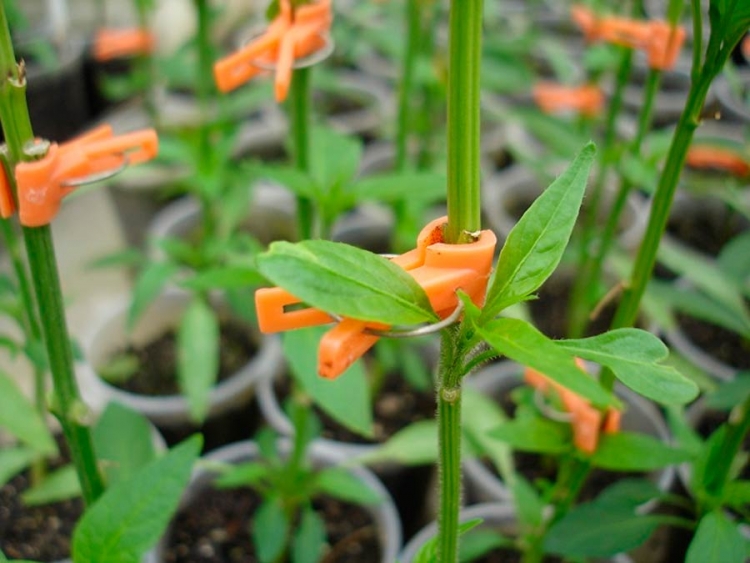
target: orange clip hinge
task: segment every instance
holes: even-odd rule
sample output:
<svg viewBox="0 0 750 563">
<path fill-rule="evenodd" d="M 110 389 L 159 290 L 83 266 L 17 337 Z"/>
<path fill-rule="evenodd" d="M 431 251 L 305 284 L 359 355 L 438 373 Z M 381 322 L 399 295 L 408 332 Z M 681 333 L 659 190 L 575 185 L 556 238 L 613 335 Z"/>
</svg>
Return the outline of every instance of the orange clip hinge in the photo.
<svg viewBox="0 0 750 563">
<path fill-rule="evenodd" d="M 694 145 L 689 148 L 686 159 L 687 166 L 697 169 L 725 171 L 730 174 L 742 178 L 750 176 L 750 161 L 737 152 L 728 148 L 711 145 Z"/>
<path fill-rule="evenodd" d="M 586 116 L 593 117 L 599 114 L 604 106 L 604 94 L 601 89 L 593 85 L 584 85 L 572 87 L 550 82 L 542 82 L 534 86 L 533 97 L 538 106 L 546 113 L 552 114 L 570 111 L 574 111 Z"/>
<path fill-rule="evenodd" d="M 289 0 L 280 0 L 280 12 L 262 35 L 235 53 L 217 62 L 214 67 L 215 80 L 220 91 L 228 92 L 238 87 L 264 71 L 270 65 L 275 66 L 275 97 L 278 102 L 285 100 L 291 83 L 295 60 L 312 54 L 325 47 L 333 18 L 330 0 L 322 0 L 293 9 Z"/>
<path fill-rule="evenodd" d="M 119 58 L 123 58 L 152 53 L 156 41 L 153 35 L 148 29 L 138 28 L 121 29 L 115 28 L 102 28 L 96 34 L 94 39 L 92 53 L 95 60 L 104 62 Z"/>
<path fill-rule="evenodd" d="M 58 212 L 62 199 L 78 186 L 101 179 L 109 172 L 119 170 L 125 166 L 138 164 L 155 157 L 158 151 L 158 139 L 155 131 L 151 129 L 114 136 L 110 126 L 103 125 L 79 137 L 61 145 L 53 143 L 44 157 L 38 160 L 18 164 L 14 171 L 16 182 L 20 224 L 30 227 L 37 227 L 49 224 Z M 3 218 L 8 218 L 15 210 L 11 190 L 6 177 L 4 177 L 3 193 L 0 197 L 0 212 Z"/>
<path fill-rule="evenodd" d="M 413 276 L 426 293 L 435 312 L 444 319 L 451 315 L 458 306 L 457 290 L 462 290 L 480 307 L 482 303 L 491 271 L 493 255 L 497 240 L 495 234 L 488 230 L 482 231 L 478 241 L 469 244 L 451 245 L 443 242 L 442 229 L 448 219 L 444 217 L 431 222 L 421 232 L 417 241 L 417 248 L 397 257 L 392 260 Z M 324 336 L 319 347 L 318 370 L 323 377 L 334 378 L 340 375 L 369 349 L 380 338 L 368 330 L 383 330 L 389 328 L 380 324 L 345 318 Z M 330 323 L 333 319 L 324 312 L 311 308 L 286 311 L 285 307 L 301 303 L 299 299 L 280 288 L 259 289 L 256 293 L 256 306 L 260 329 L 266 333 L 283 331 Z"/>
<path fill-rule="evenodd" d="M 549 393 L 550 389 L 554 390 L 560 397 L 566 411 L 570 414 L 575 446 L 582 451 L 591 454 L 596 450 L 601 432 L 610 433 L 615 433 L 620 430 L 621 418 L 621 412 L 611 407 L 604 413 L 592 406 L 588 401 L 537 371 L 527 367 L 524 373 L 524 378 L 527 383 L 545 393 Z M 576 358 L 576 363 L 585 374 L 585 365 L 582 360 Z"/>
</svg>

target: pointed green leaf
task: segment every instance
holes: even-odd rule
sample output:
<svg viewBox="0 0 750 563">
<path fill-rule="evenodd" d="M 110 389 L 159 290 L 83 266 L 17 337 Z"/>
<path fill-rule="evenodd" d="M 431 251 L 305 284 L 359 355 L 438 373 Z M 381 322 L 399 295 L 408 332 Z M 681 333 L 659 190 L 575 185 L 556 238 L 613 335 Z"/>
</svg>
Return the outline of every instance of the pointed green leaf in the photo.
<svg viewBox="0 0 750 563">
<path fill-rule="evenodd" d="M 532 205 L 512 230 L 501 252 L 488 292 L 482 318 L 485 323 L 510 305 L 524 300 L 544 283 L 560 262 L 576 221 L 586 187 L 589 171 L 594 159 L 595 147 L 589 143 L 579 154 L 570 166 Z"/>
<path fill-rule="evenodd" d="M 322 518 L 311 508 L 307 507 L 303 512 L 292 543 L 292 563 L 319 563 L 326 540 L 326 533 L 325 524 Z"/>
<path fill-rule="evenodd" d="M 73 539 L 73 563 L 139 563 L 144 553 L 154 545 L 164 532 L 170 519 L 177 508 L 182 493 L 189 480 L 193 464 L 200 452 L 202 441 L 200 436 L 194 436 L 171 450 L 167 455 L 152 462 L 141 470 L 130 480 L 122 482 L 107 490 L 103 496 L 86 511 L 76 528 Z"/>
<path fill-rule="evenodd" d="M 362 463 L 395 462 L 405 465 L 422 465 L 435 462 L 437 458 L 437 429 L 435 421 L 421 421 L 412 424 L 395 434 L 385 443 L 374 451 L 357 458 Z"/>
<path fill-rule="evenodd" d="M 700 521 L 694 537 L 690 544 L 684 563 L 742 563 L 746 562 L 745 540 L 739 530 L 737 524 L 731 521 L 721 511 L 715 511 L 704 516 Z"/>
<path fill-rule="evenodd" d="M 269 251 L 257 258 L 260 272 L 275 284 L 285 289 L 307 304 L 329 312 L 361 320 L 379 322 L 391 325 L 408 325 L 437 320 L 424 291 L 408 273 L 385 258 L 345 244 L 319 240 L 312 240 L 294 244 L 282 241 L 272 243 Z"/>
<path fill-rule="evenodd" d="M 206 291 L 214 289 L 233 289 L 251 286 L 259 286 L 264 282 L 264 278 L 253 268 L 242 266 L 225 266 L 204 271 L 199 273 L 195 276 L 180 283 L 181 286 L 194 291 Z"/>
<path fill-rule="evenodd" d="M 419 550 L 412 563 L 435 563 L 437 560 L 436 550 L 438 537 L 434 536 L 427 541 Z M 459 538 L 483 523 L 482 519 L 472 519 L 472 520 L 459 524 L 458 531 Z"/>
<path fill-rule="evenodd" d="M 217 379 L 219 367 L 219 325 L 215 313 L 201 297 L 195 297 L 186 310 L 181 321 L 178 334 L 178 376 L 180 387 L 188 401 L 191 419 L 196 422 L 203 421 L 208 411 L 210 392 Z"/>
<path fill-rule="evenodd" d="M 0 450 L 0 487 L 4 486 L 5 484 L 19 473 L 27 468 L 36 460 L 43 456 L 36 450 L 25 447 L 5 447 Z"/>
<path fill-rule="evenodd" d="M 619 380 L 638 393 L 662 404 L 685 404 L 695 399 L 699 391 L 697 385 L 691 380 L 683 376 L 672 367 L 657 363 L 668 357 L 668 349 L 654 334 L 638 329 L 626 328 L 611 331 L 586 339 L 559 341 L 559 345 L 578 357 L 599 363 L 611 369 Z"/>
<path fill-rule="evenodd" d="M 40 483 L 22 494 L 22 499 L 25 504 L 31 506 L 47 504 L 58 502 L 75 498 L 81 495 L 81 490 L 75 467 L 71 465 L 67 465 L 45 476 L 44 480 Z"/>
<path fill-rule="evenodd" d="M 132 328 L 151 302 L 157 297 L 164 287 L 169 279 L 176 273 L 177 269 L 172 263 L 150 263 L 142 271 L 136 281 L 133 293 L 133 297 L 128 316 L 128 328 Z"/>
<path fill-rule="evenodd" d="M 574 355 L 556 342 L 548 338 L 527 322 L 518 319 L 502 318 L 486 324 L 479 332 L 486 342 L 500 353 L 521 364 L 540 372 L 565 387 L 598 405 L 618 405 L 619 401 L 613 395 L 609 394 L 593 379 L 576 366 Z"/>
<path fill-rule="evenodd" d="M 372 407 L 370 397 L 370 387 L 361 361 L 355 363 L 341 376 L 333 380 L 322 378 L 318 375 L 317 358 L 317 348 L 325 328 L 312 328 L 289 332 L 283 335 L 283 346 L 293 377 L 306 393 L 310 395 L 319 407 L 338 422 L 355 432 L 368 437 L 373 435 L 372 420 Z"/>
<path fill-rule="evenodd" d="M 446 197 L 446 187 L 447 183 L 445 175 L 426 172 L 403 172 L 399 173 L 380 174 L 366 177 L 358 181 L 352 188 L 353 193 L 358 201 L 366 201 L 370 200 L 382 203 L 391 203 L 407 200 L 411 202 L 418 201 L 424 205 L 444 201 Z"/>
<path fill-rule="evenodd" d="M 363 482 L 350 472 L 343 468 L 334 467 L 320 471 L 316 477 L 316 489 L 322 493 L 344 501 L 362 505 L 372 505 L 380 503 L 384 500 Z"/>
<path fill-rule="evenodd" d="M 5 429 L 21 442 L 33 448 L 42 454 L 49 455 L 53 454 L 58 450 L 45 422 L 36 410 L 32 404 L 20 390 L 10 376 L 0 371 L 0 428 Z"/>
<path fill-rule="evenodd" d="M 534 416 L 529 416 L 507 422 L 491 431 L 491 436 L 508 444 L 515 449 L 537 453 L 560 454 L 572 450 L 572 444 L 570 432 L 565 425 Z"/>
<path fill-rule="evenodd" d="M 255 513 L 251 531 L 258 558 L 261 563 L 272 563 L 278 560 L 285 548 L 290 524 L 286 515 L 280 499 L 274 497 L 266 499 Z"/>
<path fill-rule="evenodd" d="M 269 475 L 271 470 L 267 465 L 255 462 L 251 462 L 237 465 L 233 465 L 220 472 L 213 482 L 215 487 L 220 488 L 255 487 L 265 480 Z"/>
<path fill-rule="evenodd" d="M 620 433 L 602 435 L 598 446 L 591 458 L 591 462 L 595 466 L 614 471 L 649 471 L 688 461 L 693 457 L 691 453 L 680 448 L 669 446 L 662 441 L 647 435 L 627 432 L 618 432 Z"/>
</svg>

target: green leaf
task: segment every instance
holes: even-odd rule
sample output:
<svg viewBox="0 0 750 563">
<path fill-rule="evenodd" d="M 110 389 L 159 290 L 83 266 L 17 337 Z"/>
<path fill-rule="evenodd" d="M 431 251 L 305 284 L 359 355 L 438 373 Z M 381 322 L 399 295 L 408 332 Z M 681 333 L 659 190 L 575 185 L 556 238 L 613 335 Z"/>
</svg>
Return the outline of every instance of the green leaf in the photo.
<svg viewBox="0 0 750 563">
<path fill-rule="evenodd" d="M 519 523 L 523 529 L 531 529 L 539 526 L 543 523 L 545 503 L 534 487 L 520 474 L 516 474 L 512 480 L 511 487 L 514 504 L 517 512 Z"/>
<path fill-rule="evenodd" d="M 38 451 L 30 448 L 22 447 L 5 447 L 0 450 L 0 487 L 4 486 L 6 483 L 42 456 Z"/>
<path fill-rule="evenodd" d="M 634 510 L 640 506 L 654 499 L 660 498 L 663 494 L 659 489 L 656 484 L 647 479 L 631 478 L 621 480 L 608 487 L 597 497 L 595 502 L 599 506 L 622 510 Z"/>
<path fill-rule="evenodd" d="M 377 255 L 345 244 L 319 240 L 311 240 L 295 244 L 281 241 L 272 243 L 269 251 L 257 257 L 260 272 L 275 284 L 285 289 L 307 304 L 329 312 L 360 320 L 379 322 L 391 325 L 408 325 L 437 320 L 424 291 L 408 273 L 390 261 Z"/>
<path fill-rule="evenodd" d="M 614 471 L 649 471 L 688 461 L 693 457 L 689 452 L 680 448 L 672 447 L 657 439 L 647 435 L 627 432 L 618 432 L 620 433 L 602 435 L 597 449 L 591 457 L 591 462 L 595 466 Z"/>
<path fill-rule="evenodd" d="M 615 511 L 595 503 L 590 503 L 575 507 L 550 528 L 544 542 L 545 552 L 559 554 L 569 558 L 608 557 L 633 549 L 643 544 L 662 522 L 657 515 L 642 515 L 629 511 Z"/>
<path fill-rule="evenodd" d="M 193 464 L 200 452 L 202 441 L 200 436 L 194 436 L 171 450 L 167 455 L 152 462 L 141 470 L 129 481 L 119 483 L 106 491 L 103 496 L 86 511 L 76 528 L 73 539 L 73 562 L 78 563 L 139 563 L 144 553 L 153 546 L 163 534 L 172 515 L 176 510 L 183 491 L 189 480 Z"/>
<path fill-rule="evenodd" d="M 294 535 L 292 546 L 292 563 L 319 563 L 326 540 L 326 533 L 325 524 L 321 517 L 311 508 L 307 506 L 302 514 L 299 525 Z"/>
<path fill-rule="evenodd" d="M 169 279 L 177 272 L 177 267 L 169 263 L 150 263 L 141 272 L 135 284 L 133 292 L 133 299 L 130 308 L 128 318 L 128 328 L 132 329 L 135 324 L 151 302 L 157 297 L 164 287 Z"/>
<path fill-rule="evenodd" d="M 116 355 L 102 365 L 97 368 L 98 375 L 104 380 L 109 383 L 120 383 L 128 381 L 134 375 L 138 372 L 141 366 L 139 356 L 136 354 L 124 352 Z"/>
<path fill-rule="evenodd" d="M 608 393 L 593 379 L 576 365 L 574 356 L 557 342 L 548 338 L 527 322 L 518 319 L 502 318 L 486 324 L 479 332 L 485 341 L 500 353 L 521 364 L 544 374 L 561 385 L 600 406 L 611 405 L 619 405 L 619 401 L 612 395 Z"/>
<path fill-rule="evenodd" d="M 372 409 L 369 384 L 361 361 L 355 363 L 341 376 L 333 380 L 322 378 L 318 375 L 317 360 L 317 349 L 321 338 L 326 329 L 313 327 L 313 328 L 289 332 L 283 335 L 283 347 L 293 377 L 306 393 L 310 395 L 319 407 L 338 422 L 355 432 L 368 437 L 373 435 L 372 420 Z"/>
<path fill-rule="evenodd" d="M 314 180 L 307 174 L 296 168 L 286 165 L 262 165 L 260 166 L 253 166 L 253 172 L 260 177 L 267 179 L 288 189 L 296 195 L 308 198 L 313 199 L 317 196 L 317 192 Z"/>
<path fill-rule="evenodd" d="M 672 367 L 656 363 L 668 357 L 668 349 L 654 334 L 638 329 L 627 328 L 610 331 L 590 338 L 560 341 L 558 344 L 576 356 L 599 363 L 611 369 L 619 380 L 641 395 L 663 404 L 685 404 L 695 399 L 699 391 L 697 385 L 691 380 L 683 376 Z"/>
<path fill-rule="evenodd" d="M 498 531 L 486 529 L 480 529 L 478 530 L 473 530 L 462 537 L 459 547 L 459 559 L 460 563 L 471 563 L 495 549 L 502 548 L 513 549 L 514 543 L 511 539 L 505 537 Z"/>
<path fill-rule="evenodd" d="M 689 546 L 686 557 L 685 563 L 742 563 L 746 562 L 745 541 L 738 528 L 737 524 L 731 521 L 721 511 L 714 511 L 704 516 L 700 521 L 694 537 Z"/>
<path fill-rule="evenodd" d="M 419 550 L 412 563 L 435 563 L 437 559 L 436 551 L 437 547 L 438 536 L 434 536 L 427 541 Z M 458 531 L 458 535 L 462 536 L 483 523 L 482 519 L 472 519 L 472 520 L 459 524 Z"/>
<path fill-rule="evenodd" d="M 741 38 L 750 26 L 750 5 L 744 0 L 711 0 L 709 6 L 709 14 L 711 26 L 710 46 L 714 44 L 722 45 L 728 53 Z"/>
<path fill-rule="evenodd" d="M 366 177 L 358 181 L 351 189 L 358 201 L 374 201 L 382 203 L 393 203 L 407 200 L 411 202 L 417 201 L 424 205 L 445 201 L 447 181 L 445 175 L 427 172 L 402 172 L 398 173 L 381 174 Z"/>
<path fill-rule="evenodd" d="M 215 289 L 233 289 L 260 285 L 266 280 L 253 268 L 242 266 L 225 266 L 203 271 L 191 278 L 181 282 L 180 285 L 185 288 L 195 291 L 207 291 Z"/>
<path fill-rule="evenodd" d="M 258 558 L 261 563 L 272 563 L 277 560 L 285 549 L 290 523 L 286 517 L 282 503 L 279 498 L 274 497 L 266 499 L 254 515 L 251 531 Z"/>
<path fill-rule="evenodd" d="M 230 466 L 220 472 L 213 482 L 215 487 L 220 488 L 254 487 L 260 484 L 269 476 L 270 472 L 269 467 L 261 463 L 253 462 Z"/>
<path fill-rule="evenodd" d="M 321 193 L 329 193 L 332 187 L 348 184 L 355 177 L 360 165 L 362 153 L 362 144 L 360 140 L 352 136 L 347 136 L 326 128 L 315 128 L 312 132 L 312 149 L 311 154 L 310 173 L 315 180 Z"/>
<path fill-rule="evenodd" d="M 81 490 L 75 467 L 72 465 L 67 465 L 47 475 L 42 482 L 26 491 L 22 495 L 22 499 L 25 504 L 31 506 L 49 504 L 75 498 L 81 495 Z"/>
<path fill-rule="evenodd" d="M 216 381 L 219 369 L 219 323 L 213 310 L 201 297 L 196 296 L 187 308 L 181 321 L 178 334 L 178 375 L 180 387 L 188 401 L 191 419 L 196 422 L 203 421 L 208 411 L 210 392 Z"/>
<path fill-rule="evenodd" d="M 534 416 L 529 416 L 512 420 L 490 431 L 491 436 L 508 444 L 515 449 L 537 453 L 560 454 L 572 450 L 570 431 L 565 425 Z"/>
<path fill-rule="evenodd" d="M 0 370 L 0 427 L 6 430 L 23 443 L 45 455 L 51 455 L 57 452 L 57 447 L 45 422 L 36 410 L 32 404 L 20 390 L 10 376 Z"/>
<path fill-rule="evenodd" d="M 437 429 L 435 421 L 421 421 L 412 424 L 395 434 L 381 446 L 373 451 L 357 458 L 361 462 L 365 463 L 394 462 L 405 465 L 422 465 L 432 463 L 437 459 Z"/>
<path fill-rule="evenodd" d="M 740 509 L 744 506 L 750 504 L 750 481 L 744 480 L 740 481 L 732 481 L 726 484 L 722 493 L 722 499 L 725 506 L 730 507 L 734 507 Z"/>
<path fill-rule="evenodd" d="M 106 268 L 118 266 L 139 266 L 144 260 L 143 254 L 140 250 L 132 248 L 110 254 L 92 261 L 88 265 L 89 268 L 96 269 Z"/>
<path fill-rule="evenodd" d="M 141 469 L 156 458 L 154 443 L 153 427 L 144 416 L 127 407 L 115 402 L 110 402 L 107 406 L 97 422 L 93 430 L 93 439 L 96 453 L 105 475 L 108 486 L 130 479 Z"/>
<path fill-rule="evenodd" d="M 589 143 L 579 154 L 570 166 L 532 205 L 512 230 L 501 252 L 488 292 L 482 316 L 482 322 L 488 321 L 510 305 L 524 300 L 544 283 L 560 262 L 576 221 L 586 187 L 589 171 L 594 159 L 595 147 Z"/>
<path fill-rule="evenodd" d="M 362 505 L 372 505 L 380 503 L 383 501 L 380 495 L 371 489 L 363 482 L 350 472 L 343 468 L 334 467 L 325 469 L 319 472 L 316 477 L 316 487 L 319 492 L 344 501 Z"/>
<path fill-rule="evenodd" d="M 750 372 L 744 372 L 737 375 L 733 381 L 722 382 L 720 386 L 712 392 L 705 395 L 705 405 L 708 409 L 728 411 L 745 401 L 750 393 Z"/>
</svg>

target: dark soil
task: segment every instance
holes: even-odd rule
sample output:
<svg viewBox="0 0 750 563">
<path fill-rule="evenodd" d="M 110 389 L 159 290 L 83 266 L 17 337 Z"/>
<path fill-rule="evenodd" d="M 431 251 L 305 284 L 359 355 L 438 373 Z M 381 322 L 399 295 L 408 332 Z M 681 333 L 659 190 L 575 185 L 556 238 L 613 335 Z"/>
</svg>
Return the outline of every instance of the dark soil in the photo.
<svg viewBox="0 0 750 563">
<path fill-rule="evenodd" d="M 20 495 L 29 487 L 29 473 L 25 472 L 18 475 L 0 489 L 0 549 L 9 559 L 22 559 L 46 562 L 60 561 L 70 556 L 70 547 L 74 526 L 83 512 L 84 507 L 81 498 L 35 507 L 27 507 L 22 504 Z M 69 453 L 60 436 L 57 440 L 62 456 L 49 464 L 52 470 L 57 469 L 69 462 Z"/>
<path fill-rule="evenodd" d="M 519 563 L 523 560 L 520 552 L 514 550 L 502 549 L 495 549 L 478 559 L 476 559 L 471 563 Z M 542 563 L 563 563 L 561 558 L 553 556 L 546 556 L 542 561 Z"/>
<path fill-rule="evenodd" d="M 718 360 L 738 369 L 750 369 L 750 341 L 743 339 L 740 335 L 720 327 L 683 314 L 678 314 L 677 318 L 679 325 L 691 342 Z"/>
<path fill-rule="evenodd" d="M 249 489 L 219 490 L 207 489 L 186 508 L 181 510 L 175 519 L 164 559 L 165 563 L 253 563 L 257 562 L 250 531 L 253 525 L 253 515 L 262 501 L 255 492 Z M 329 549 L 320 563 L 378 563 L 381 559 L 381 549 L 375 525 L 367 511 L 362 507 L 325 498 L 314 501 L 314 508 L 323 514 L 326 525 Z"/>
<path fill-rule="evenodd" d="M 715 257 L 726 244 L 736 236 L 750 227 L 750 222 L 740 214 L 728 208 L 723 204 L 718 206 L 710 203 L 703 204 L 700 200 L 701 205 L 686 206 L 670 216 L 667 227 L 667 231 L 676 238 L 694 249 Z"/>
<path fill-rule="evenodd" d="M 367 106 L 367 102 L 360 97 L 353 94 L 325 92 L 315 92 L 313 95 L 313 102 L 316 108 L 322 115 L 333 116 L 340 116 L 364 110 Z"/>
</svg>

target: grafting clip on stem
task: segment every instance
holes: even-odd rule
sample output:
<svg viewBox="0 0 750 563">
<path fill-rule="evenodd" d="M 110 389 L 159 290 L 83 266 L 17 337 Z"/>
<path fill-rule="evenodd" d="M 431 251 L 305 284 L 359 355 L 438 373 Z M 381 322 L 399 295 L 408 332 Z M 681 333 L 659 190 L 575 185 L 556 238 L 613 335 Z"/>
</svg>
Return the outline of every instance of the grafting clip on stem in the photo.
<svg viewBox="0 0 750 563">
<path fill-rule="evenodd" d="M 442 320 L 454 319 L 460 303 L 456 292 L 460 290 L 467 294 L 476 305 L 482 305 L 491 270 L 497 238 L 490 230 L 482 231 L 478 240 L 469 244 L 451 245 L 443 242 L 443 228 L 448 219 L 444 217 L 430 222 L 421 232 L 417 240 L 417 248 L 393 258 L 393 262 L 408 272 L 426 292 L 432 307 Z M 347 318 L 342 318 L 322 339 L 319 346 L 318 369 L 321 376 L 335 379 L 372 347 L 379 338 L 395 336 L 386 325 Z M 256 306 L 260 329 L 263 333 L 272 333 L 332 323 L 336 318 L 326 312 L 313 308 L 286 310 L 301 303 L 299 299 L 280 288 L 268 288 L 256 291 Z M 441 328 L 444 323 L 430 326 Z"/>
<path fill-rule="evenodd" d="M 602 90 L 594 85 L 567 86 L 562 84 L 547 82 L 542 82 L 535 85 L 533 89 L 533 97 L 538 106 L 546 113 L 553 114 L 573 111 L 589 117 L 593 117 L 599 114 L 604 106 L 604 95 Z"/>
<path fill-rule="evenodd" d="M 740 150 L 728 147 L 718 146 L 714 144 L 702 144 L 696 141 L 688 150 L 686 158 L 686 162 L 687 166 L 696 169 L 722 171 L 740 178 L 746 178 L 750 176 L 750 159 Z"/>
<path fill-rule="evenodd" d="M 647 54 L 649 66 L 653 69 L 666 70 L 673 68 L 676 62 L 685 39 L 686 32 L 682 26 L 673 26 L 668 22 L 656 20 L 643 21 L 611 16 L 600 17 L 587 7 L 580 5 L 574 5 L 571 10 L 572 19 L 578 24 L 589 41 L 602 41 L 635 49 L 644 50 Z"/>
<path fill-rule="evenodd" d="M 29 227 L 47 226 L 56 216 L 63 198 L 78 187 L 110 178 L 131 165 L 142 163 L 155 157 L 158 151 L 158 139 L 155 131 L 150 129 L 114 136 L 111 126 L 103 125 L 62 145 L 37 140 L 25 149 L 29 154 L 40 155 L 40 159 L 17 164 L 14 171 L 17 194 L 19 220 L 22 225 Z M 0 167 L 0 214 L 4 218 L 10 217 L 17 209 L 5 167 Z"/>
<path fill-rule="evenodd" d="M 621 412 L 611 407 L 604 413 L 590 404 L 587 400 L 541 373 L 530 368 L 526 368 L 524 372 L 524 380 L 543 394 L 556 393 L 560 398 L 565 409 L 564 418 L 572 425 L 574 444 L 579 450 L 591 454 L 596 450 L 601 432 L 610 433 L 619 432 L 621 420 Z M 585 375 L 585 365 L 582 360 L 577 358 L 576 363 Z"/>
<path fill-rule="evenodd" d="M 92 54 L 95 60 L 103 62 L 121 58 L 127 58 L 151 53 L 154 49 L 155 41 L 153 34 L 148 29 L 138 28 L 129 28 L 125 29 L 113 28 L 102 28 L 96 33 L 92 47 Z"/>
<path fill-rule="evenodd" d="M 293 69 L 308 67 L 321 61 L 333 52 L 333 42 L 330 36 L 330 29 L 332 22 L 331 0 L 323 0 L 293 8 L 289 0 L 280 0 L 280 12 L 263 34 L 233 54 L 217 62 L 214 67 L 215 80 L 220 91 L 227 92 L 233 90 L 265 71 L 275 71 L 275 96 L 278 103 L 285 100 L 291 83 Z"/>
</svg>

